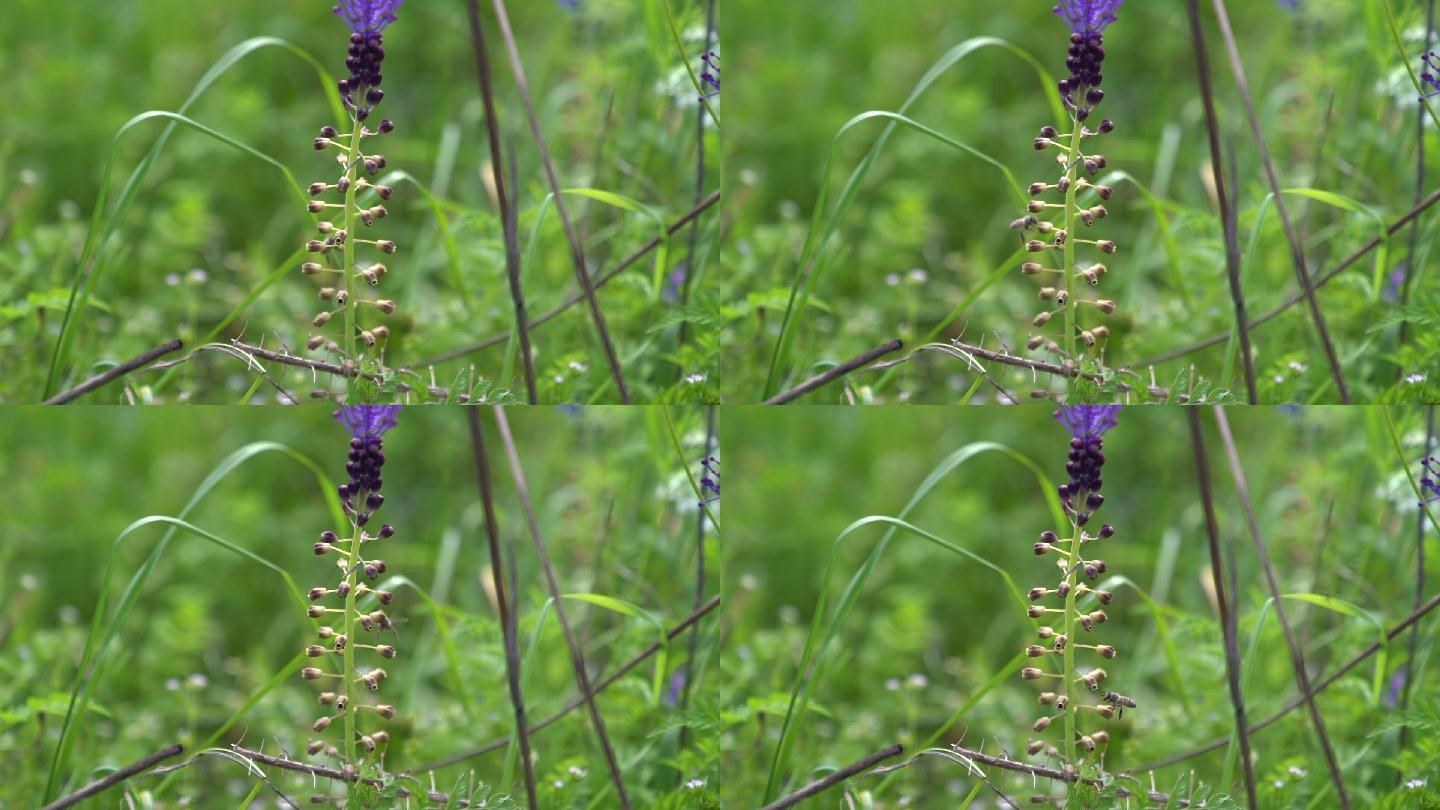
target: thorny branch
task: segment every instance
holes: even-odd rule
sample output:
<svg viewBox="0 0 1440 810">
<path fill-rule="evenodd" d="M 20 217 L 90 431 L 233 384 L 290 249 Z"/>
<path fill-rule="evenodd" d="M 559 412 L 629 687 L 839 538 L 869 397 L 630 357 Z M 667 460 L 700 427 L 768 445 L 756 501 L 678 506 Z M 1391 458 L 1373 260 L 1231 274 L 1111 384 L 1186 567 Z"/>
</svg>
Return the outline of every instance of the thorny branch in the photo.
<svg viewBox="0 0 1440 810">
<path fill-rule="evenodd" d="M 44 806 L 41 810 L 60 810 L 74 805 L 154 766 L 164 760 L 179 755 L 183 749 L 179 744 L 173 744 L 165 748 L 89 784 L 77 791 Z"/>
<path fill-rule="evenodd" d="M 1068 370 L 1057 364 L 1013 356 L 956 340 L 951 343 L 956 349 L 997 363 L 1030 369 L 1031 371 L 1065 377 L 1073 377 L 1075 372 Z M 1145 386 L 1144 390 L 1150 396 L 1162 399 L 1169 399 L 1172 395 L 1171 390 L 1156 386 Z M 1090 381 L 1099 383 L 1104 381 L 1100 375 L 1087 373 L 1083 377 Z M 1135 390 L 1132 386 L 1117 382 L 1118 390 L 1126 392 Z M 1178 394 L 1176 400 L 1183 403 L 1189 401 L 1188 395 Z"/>
<path fill-rule="evenodd" d="M 836 771 L 803 787 L 797 791 L 765 806 L 760 810 L 781 810 L 792 806 L 874 766 L 884 760 L 902 754 L 903 748 L 898 744 L 892 744 L 884 749 Z"/>
<path fill-rule="evenodd" d="M 114 367 L 46 400 L 41 404 L 52 405 L 67 404 L 133 371 L 153 362 L 163 356 L 179 350 L 184 345 L 180 339 L 174 339 Z"/>
<path fill-rule="evenodd" d="M 884 355 L 900 350 L 904 345 L 898 338 L 881 345 L 809 379 L 797 386 L 764 401 L 765 405 L 779 405 L 786 404 L 876 360 Z"/>
<path fill-rule="evenodd" d="M 1033 765 L 990 755 L 958 746 L 951 746 L 954 753 L 968 760 L 1011 771 L 1026 773 L 1036 776 L 1067 783 L 1076 781 L 1076 777 L 1067 775 L 1060 770 L 1044 766 Z M 1151 801 L 1177 807 L 1190 807 L 1189 800 L 1175 798 L 1173 805 L 1169 804 L 1172 800 L 1171 795 L 1154 791 L 1147 791 L 1143 795 Z M 1116 786 L 1116 795 L 1121 798 L 1129 798 L 1137 795 L 1124 787 Z M 1083 783 L 1097 787 L 1104 787 L 1106 783 L 1102 779 L 1086 778 Z"/>
</svg>

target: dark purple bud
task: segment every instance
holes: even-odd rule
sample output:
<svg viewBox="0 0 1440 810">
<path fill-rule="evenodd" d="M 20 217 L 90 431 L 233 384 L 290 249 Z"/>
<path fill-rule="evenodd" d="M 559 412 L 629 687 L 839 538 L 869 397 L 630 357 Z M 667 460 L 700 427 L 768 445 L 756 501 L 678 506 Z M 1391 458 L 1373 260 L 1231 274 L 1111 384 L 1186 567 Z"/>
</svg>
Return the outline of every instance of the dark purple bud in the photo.
<svg viewBox="0 0 1440 810">
<path fill-rule="evenodd" d="M 378 130 L 380 134 L 387 134 L 395 129 L 395 125 L 391 119 L 384 119 L 380 122 Z"/>
<path fill-rule="evenodd" d="M 388 523 L 382 525 L 379 531 L 379 536 L 382 538 L 388 538 L 394 535 L 394 528 Z"/>
</svg>

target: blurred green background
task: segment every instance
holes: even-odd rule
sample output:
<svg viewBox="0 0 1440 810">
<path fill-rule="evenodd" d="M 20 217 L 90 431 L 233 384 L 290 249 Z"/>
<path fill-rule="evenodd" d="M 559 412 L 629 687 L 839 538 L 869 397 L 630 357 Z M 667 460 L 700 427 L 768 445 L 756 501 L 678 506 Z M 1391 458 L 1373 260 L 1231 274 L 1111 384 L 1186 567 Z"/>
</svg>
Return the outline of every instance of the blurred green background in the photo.
<svg viewBox="0 0 1440 810">
<path fill-rule="evenodd" d="M 0 368 L 0 401 L 38 401 L 115 134 L 127 120 L 148 110 L 178 110 L 207 71 L 235 46 L 254 37 L 279 37 L 342 77 L 348 32 L 329 2 L 196 4 L 170 0 L 95 3 L 7 0 L 0 40 L 0 69 L 10 76 L 5 133 L 0 134 Z M 276 167 L 182 126 L 165 147 L 101 258 L 93 302 L 67 371 L 78 382 L 98 364 L 126 359 L 176 336 L 194 346 L 252 293 L 273 282 L 216 337 L 302 347 L 317 309 L 313 283 L 284 261 L 310 237 L 311 221 Z M 594 276 L 631 254 L 693 206 L 696 195 L 696 97 L 659 3 L 586 0 L 510 4 L 509 11 L 540 119 L 562 188 L 594 187 L 644 204 L 655 218 L 578 196 L 566 196 Z M 389 171 L 407 171 L 440 199 L 453 245 L 447 245 L 424 194 L 398 180 L 389 218 L 372 230 L 401 245 L 383 289 L 398 302 L 386 363 L 402 367 L 507 331 L 512 316 L 465 0 L 423 0 L 405 4 L 387 33 L 383 113 L 399 127 L 383 140 Z M 332 176 L 334 164 L 310 145 L 321 126 L 333 123 L 332 90 L 298 54 L 266 46 L 235 63 L 189 110 L 189 117 L 284 163 L 302 186 Z M 656 291 L 654 254 L 609 284 L 600 297 L 637 398 L 691 400 L 713 396 L 714 353 L 708 330 L 692 329 L 689 348 L 678 349 L 669 276 L 685 268 L 689 234 L 673 238 Z M 533 333 L 544 402 L 616 401 L 588 314 L 576 306 Z M 521 243 L 526 250 L 548 188 L 489 2 L 480 4 L 494 72 L 501 129 L 517 160 Z M 136 376 L 139 397 L 219 403 L 237 401 L 253 377 L 236 357 L 206 351 L 157 389 L 158 372 Z M 534 245 L 526 286 L 532 317 L 551 309 L 578 288 L 568 248 L 553 206 Z M 449 387 L 473 364 L 478 379 L 463 382 L 500 400 L 524 382 L 500 379 L 503 346 L 439 364 L 435 379 Z M 106 211 L 166 125 L 160 120 L 143 123 L 119 138 Z M 698 69 L 705 29 L 704 1 L 671 0 L 682 42 Z M 716 219 L 700 218 L 698 268 L 712 250 Z M 718 140 L 711 126 L 707 193 L 718 187 Z M 310 375 L 276 367 L 272 372 L 305 393 Z M 118 387 L 96 401 L 115 401 Z"/>
<path fill-rule="evenodd" d="M 992 442 L 942 478 L 906 519 L 1007 571 L 1020 591 L 1054 584 L 1053 560 L 1035 558 L 1031 546 L 1053 523 L 1044 490 L 1020 458 L 1062 483 L 1069 436 L 1045 408 L 905 408 L 830 409 L 819 420 L 814 409 L 726 408 L 721 423 L 727 442 L 727 599 L 734 630 L 722 654 L 720 694 L 731 708 L 723 734 L 726 806 L 759 805 L 828 564 L 836 561 L 825 620 L 829 622 L 849 582 L 886 530 L 867 525 L 836 544 L 843 529 L 870 515 L 898 516 L 932 471 L 956 454 Z M 902 531 L 895 535 L 835 639 L 800 734 L 784 792 L 897 742 L 914 755 L 941 729 L 936 748 L 955 743 L 1020 759 L 1038 711 L 1035 687 L 1016 676 L 1033 631 L 998 573 Z M 1096 517 L 1118 529 L 1100 548 L 1110 577 L 1125 576 L 1156 602 L 1175 650 L 1174 670 L 1150 610 L 1134 588 L 1116 582 L 1108 621 L 1082 641 L 1116 646 L 1106 686 L 1136 698 L 1139 708 L 1104 726 L 1112 735 L 1105 765 L 1114 774 L 1228 735 L 1232 717 L 1221 636 L 1211 590 L 1210 561 L 1186 417 L 1180 408 L 1129 408 L 1106 438 L 1105 504 Z M 1317 682 L 1409 613 L 1415 601 L 1416 500 L 1379 408 L 1227 408 L 1265 542 L 1284 593 L 1315 593 L 1355 606 L 1355 616 L 1292 599 L 1285 606 Z M 1318 699 L 1356 807 L 1421 807 L 1439 801 L 1440 745 L 1417 724 L 1401 754 L 1397 722 L 1431 723 L 1440 713 L 1440 694 L 1432 677 L 1437 618 L 1422 619 L 1408 716 L 1395 707 L 1410 638 L 1391 642 L 1374 691 L 1375 658 L 1366 660 Z M 1264 808 L 1339 807 L 1306 714 L 1298 710 L 1252 738 Z M 1268 593 L 1212 415 L 1202 411 L 1223 552 L 1234 562 L 1242 654 L 1257 630 Z M 961 764 L 927 755 L 891 777 L 858 777 L 849 783 L 853 807 L 961 807 L 975 784 Z M 1297 695 L 1283 636 L 1271 610 L 1246 677 L 1245 700 L 1253 723 Z M 1245 798 L 1243 785 L 1221 785 L 1222 751 L 1159 770 L 1154 790 Z M 1423 409 L 1393 409 L 1408 463 L 1417 475 L 1426 433 Z M 986 768 L 997 787 L 1023 803 L 1035 791 L 1028 777 Z M 1440 555 L 1433 527 L 1427 536 L 1425 597 L 1434 593 Z M 805 806 L 841 807 L 836 794 Z M 985 789 L 974 806 L 999 807 Z M 1424 790 L 1403 783 L 1430 779 Z"/>
<path fill-rule="evenodd" d="M 223 459 L 256 442 L 278 442 L 342 482 L 348 436 L 325 409 L 154 408 L 137 409 L 11 409 L 0 422 L 0 468 L 12 483 L 0 560 L 0 805 L 38 806 L 114 539 L 132 522 L 149 515 L 176 515 Z M 70 787 L 89 781 L 95 768 L 128 763 L 176 741 L 192 752 L 238 711 L 238 722 L 216 742 L 302 754 L 317 712 L 313 687 L 285 668 L 313 637 L 279 574 L 181 531 L 159 561 L 115 642 L 78 738 Z M 454 649 L 448 653 L 426 604 L 411 587 L 393 586 L 399 651 L 381 695 L 397 707 L 386 766 L 397 773 L 507 736 L 512 718 L 501 637 L 490 591 L 489 559 L 465 414 L 459 409 L 406 409 L 386 439 L 384 520 L 398 529 L 384 554 L 391 576 L 406 576 L 441 605 Z M 659 408 L 520 409 L 507 411 L 562 592 L 602 594 L 635 605 L 669 628 L 691 613 L 695 600 L 696 500 Z M 332 582 L 333 568 L 310 552 L 317 535 L 332 524 L 325 491 L 306 467 L 284 452 L 265 451 L 234 467 L 188 516 L 192 523 L 281 566 L 302 590 Z M 676 705 L 690 637 L 681 635 L 671 645 L 658 698 L 652 691 L 653 657 L 604 692 L 598 700 L 637 807 L 713 807 L 717 740 L 695 731 L 679 749 Z M 532 735 L 543 808 L 612 806 L 615 800 L 596 740 L 583 709 Z M 548 596 L 492 414 L 482 412 L 502 540 L 516 557 L 522 655 Z M 179 771 L 162 793 L 155 776 L 130 781 L 138 799 L 160 806 L 237 806 L 254 784 L 240 765 L 211 755 Z M 585 603 L 566 601 L 596 682 L 657 640 L 657 624 Z M 532 724 L 560 708 L 579 692 L 553 609 L 540 636 L 524 688 Z M 434 772 L 436 789 L 449 792 L 470 773 L 487 787 L 523 802 L 522 783 L 500 784 L 504 749 Z M 117 549 L 107 619 L 113 615 L 123 590 L 165 531 L 153 525 L 129 536 Z M 697 476 L 706 436 L 702 410 L 673 410 L 688 462 Z M 703 702 L 720 618 L 717 611 L 703 619 L 691 706 Z M 268 768 L 277 787 L 302 803 L 312 791 L 309 779 Z M 718 593 L 721 570 L 712 534 L 706 596 Z M 241 707 L 279 673 L 279 683 L 246 712 Z M 118 807 L 118 789 L 90 806 Z"/>
<path fill-rule="evenodd" d="M 843 124 L 866 111 L 898 111 L 927 71 L 953 49 L 980 37 L 997 37 L 1040 63 L 1050 80 L 1007 47 L 979 47 L 942 74 L 908 112 L 910 117 L 1008 166 L 1020 186 L 1056 179 L 1053 155 L 1035 153 L 1031 140 L 1056 117 L 1047 96 L 1064 72 L 1068 30 L 1046 2 L 996 3 L 985 0 L 795 3 L 735 0 L 725 23 L 734 36 L 728 104 L 732 124 L 725 140 L 726 209 L 736 222 L 722 253 L 733 311 L 725 333 L 728 396 L 741 402 L 759 400 L 832 146 L 835 161 L 825 216 L 888 122 L 871 120 L 836 138 Z M 902 127 L 885 146 L 819 265 L 813 301 L 786 372 L 790 382 L 898 336 L 909 345 L 958 337 L 1021 355 L 1038 303 L 1033 282 L 1004 262 L 1021 244 L 1007 224 L 1023 214 L 1000 168 Z M 1421 67 L 1425 1 L 1392 0 L 1405 54 L 1398 52 L 1380 2 L 1258 0 L 1227 5 L 1281 188 L 1321 188 L 1346 209 L 1298 195 L 1285 195 L 1314 277 L 1337 263 L 1410 208 L 1416 196 L 1416 94 L 1404 66 Z M 1126 172 L 1153 194 L 1168 223 L 1168 243 L 1142 189 L 1115 177 L 1109 217 L 1083 235 L 1119 243 L 1100 293 L 1118 303 L 1105 362 L 1112 368 L 1133 365 L 1230 328 L 1232 313 L 1203 112 L 1185 3 L 1130 2 L 1106 32 L 1105 99 L 1095 115 L 1115 120 L 1116 132 L 1089 143 L 1108 157 L 1107 172 Z M 1431 264 L 1436 216 L 1422 215 L 1409 345 L 1400 348 L 1391 274 L 1407 263 L 1408 229 L 1393 237 L 1378 269 L 1373 252 L 1319 293 L 1355 402 L 1438 400 L 1440 283 Z M 1256 230 L 1269 191 L 1210 3 L 1201 3 L 1223 139 L 1238 168 L 1239 228 L 1251 318 L 1278 304 L 1298 286 L 1275 207 Z M 1253 332 L 1261 402 L 1338 402 L 1310 317 L 1298 305 Z M 853 396 L 881 401 L 956 402 L 974 380 L 959 358 L 924 351 L 896 373 L 856 375 Z M 1155 383 L 1220 398 L 1245 390 L 1240 373 L 1222 380 L 1223 350 L 1214 348 L 1157 366 Z M 1035 385 L 1029 372 L 986 363 L 996 378 L 1022 397 Z M 1426 194 L 1437 186 L 1435 124 L 1430 121 Z M 837 401 L 839 388 L 817 394 L 819 403 Z M 988 387 L 974 401 L 996 399 Z"/>
</svg>

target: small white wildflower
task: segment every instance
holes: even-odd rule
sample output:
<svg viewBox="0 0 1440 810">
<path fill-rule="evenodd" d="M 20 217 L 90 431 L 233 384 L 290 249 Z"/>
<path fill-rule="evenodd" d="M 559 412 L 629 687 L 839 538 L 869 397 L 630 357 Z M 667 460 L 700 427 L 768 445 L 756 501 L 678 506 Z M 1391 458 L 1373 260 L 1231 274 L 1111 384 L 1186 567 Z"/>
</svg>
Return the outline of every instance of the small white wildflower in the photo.
<svg viewBox="0 0 1440 810">
<path fill-rule="evenodd" d="M 896 691 L 900 689 L 901 685 L 900 679 L 896 678 L 889 678 L 885 683 L 885 688 L 889 691 Z"/>
<path fill-rule="evenodd" d="M 182 278 L 179 273 L 169 273 L 165 278 L 165 283 L 169 286 L 174 287 L 180 285 Z"/>
<path fill-rule="evenodd" d="M 569 773 L 576 778 L 583 778 L 587 772 L 582 768 L 578 766 L 571 766 L 569 769 Z"/>
<path fill-rule="evenodd" d="M 1424 779 L 1412 779 L 1405 783 L 1406 788 L 1411 789 L 1417 789 L 1425 787 L 1428 782 Z"/>
<path fill-rule="evenodd" d="M 1275 780 L 1273 784 L 1276 789 L 1281 789 L 1285 787 L 1285 782 L 1282 780 Z"/>
<path fill-rule="evenodd" d="M 572 361 L 567 365 L 574 373 L 583 373 L 587 370 L 587 366 L 583 363 L 578 361 Z"/>
<path fill-rule="evenodd" d="M 1273 379 L 1276 384 L 1282 384 L 1286 381 L 1283 375 L 1276 374 Z"/>
<path fill-rule="evenodd" d="M 187 686 L 194 689 L 204 689 L 208 684 L 208 679 L 204 674 L 196 673 L 187 677 L 186 682 Z"/>
<path fill-rule="evenodd" d="M 205 270 L 197 268 L 192 270 L 186 275 L 189 281 L 196 284 L 201 284 L 208 280 L 208 275 Z"/>
<path fill-rule="evenodd" d="M 747 573 L 740 576 L 739 583 L 742 590 L 756 590 L 759 586 L 759 581 L 757 577 L 752 574 Z"/>
<path fill-rule="evenodd" d="M 697 374 L 688 375 L 685 379 L 685 382 L 689 384 L 696 384 L 703 383 L 707 377 L 703 374 Z"/>
<path fill-rule="evenodd" d="M 914 673 L 907 680 L 907 684 L 910 688 L 917 689 L 922 689 L 928 685 L 928 679 L 923 673 Z"/>
<path fill-rule="evenodd" d="M 696 790 L 704 787 L 706 783 L 704 779 L 694 779 L 686 781 L 685 785 L 686 788 L 692 790 Z"/>
<path fill-rule="evenodd" d="M 181 680 L 173 677 L 166 680 L 165 687 L 168 691 L 178 691 L 181 687 Z"/>
<path fill-rule="evenodd" d="M 902 280 L 898 273 L 891 273 L 886 275 L 885 282 L 888 286 L 898 286 Z"/>
<path fill-rule="evenodd" d="M 928 273 L 923 269 L 917 268 L 911 270 L 908 274 L 908 280 L 915 284 L 922 284 L 928 280 Z"/>
<path fill-rule="evenodd" d="M 553 380 L 556 384 L 562 384 L 565 382 L 565 378 L 561 375 L 556 374 L 558 375 L 554 375 Z"/>
<path fill-rule="evenodd" d="M 563 789 L 566 783 L 562 780 L 557 779 L 552 783 L 556 789 Z"/>
<path fill-rule="evenodd" d="M 1292 361 L 1287 365 L 1291 370 L 1297 373 L 1302 373 L 1306 370 L 1306 366 L 1302 363 L 1298 361 Z"/>
<path fill-rule="evenodd" d="M 1409 375 L 1405 378 L 1405 382 L 1409 384 L 1416 384 L 1424 382 L 1426 379 L 1426 375 L 1418 373 Z"/>
<path fill-rule="evenodd" d="M 1297 778 L 1303 778 L 1306 774 L 1305 769 L 1295 766 L 1291 766 L 1288 770 L 1291 775 Z"/>
</svg>

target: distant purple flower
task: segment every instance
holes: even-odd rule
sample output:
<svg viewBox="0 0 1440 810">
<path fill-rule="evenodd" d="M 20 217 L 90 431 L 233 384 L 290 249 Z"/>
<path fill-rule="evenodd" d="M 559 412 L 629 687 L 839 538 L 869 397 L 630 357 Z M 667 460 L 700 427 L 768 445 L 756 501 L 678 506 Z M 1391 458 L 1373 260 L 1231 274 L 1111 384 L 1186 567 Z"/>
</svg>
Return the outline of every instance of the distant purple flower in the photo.
<svg viewBox="0 0 1440 810">
<path fill-rule="evenodd" d="M 1117 426 L 1118 422 L 1116 416 L 1123 406 L 1117 405 L 1064 405 L 1053 416 L 1069 430 L 1073 438 L 1084 441 L 1094 438 L 1100 438 L 1107 431 Z"/>
<path fill-rule="evenodd" d="M 720 474 L 718 468 L 718 461 L 715 457 L 711 456 L 702 460 L 701 464 L 705 471 L 700 480 L 702 495 L 706 495 L 700 503 L 702 507 L 720 499 Z"/>
<path fill-rule="evenodd" d="M 1421 81 L 1430 89 L 1419 98 L 1421 102 L 1440 94 L 1440 57 L 1433 50 L 1422 55 L 1422 61 L 1425 67 L 1420 75 Z"/>
<path fill-rule="evenodd" d="M 1075 34 L 1101 33 L 1106 26 L 1116 21 L 1118 8 L 1123 4 L 1124 0 L 1062 0 L 1053 11 L 1068 23 Z"/>
<path fill-rule="evenodd" d="M 343 19 L 355 34 L 377 33 L 396 20 L 396 12 L 405 0 L 341 0 L 334 8 L 334 12 Z"/>
<path fill-rule="evenodd" d="M 363 441 L 380 438 L 384 433 L 398 424 L 396 416 L 403 406 L 397 405 L 346 405 L 332 415 L 348 428 L 353 438 Z"/>
<path fill-rule="evenodd" d="M 1422 475 L 1420 482 L 1422 493 L 1421 506 L 1440 500 L 1440 460 L 1432 456 L 1422 460 Z"/>
<path fill-rule="evenodd" d="M 720 79 L 720 68 L 717 54 L 712 51 L 702 55 L 702 61 L 706 67 L 700 75 L 702 87 L 705 91 L 699 100 L 703 101 L 719 94 L 721 86 Z"/>
<path fill-rule="evenodd" d="M 1406 676 L 1404 670 L 1395 672 L 1390 681 L 1390 687 L 1386 695 L 1383 700 L 1388 707 L 1393 708 L 1398 705 L 1404 689 L 1406 681 Z"/>
</svg>

